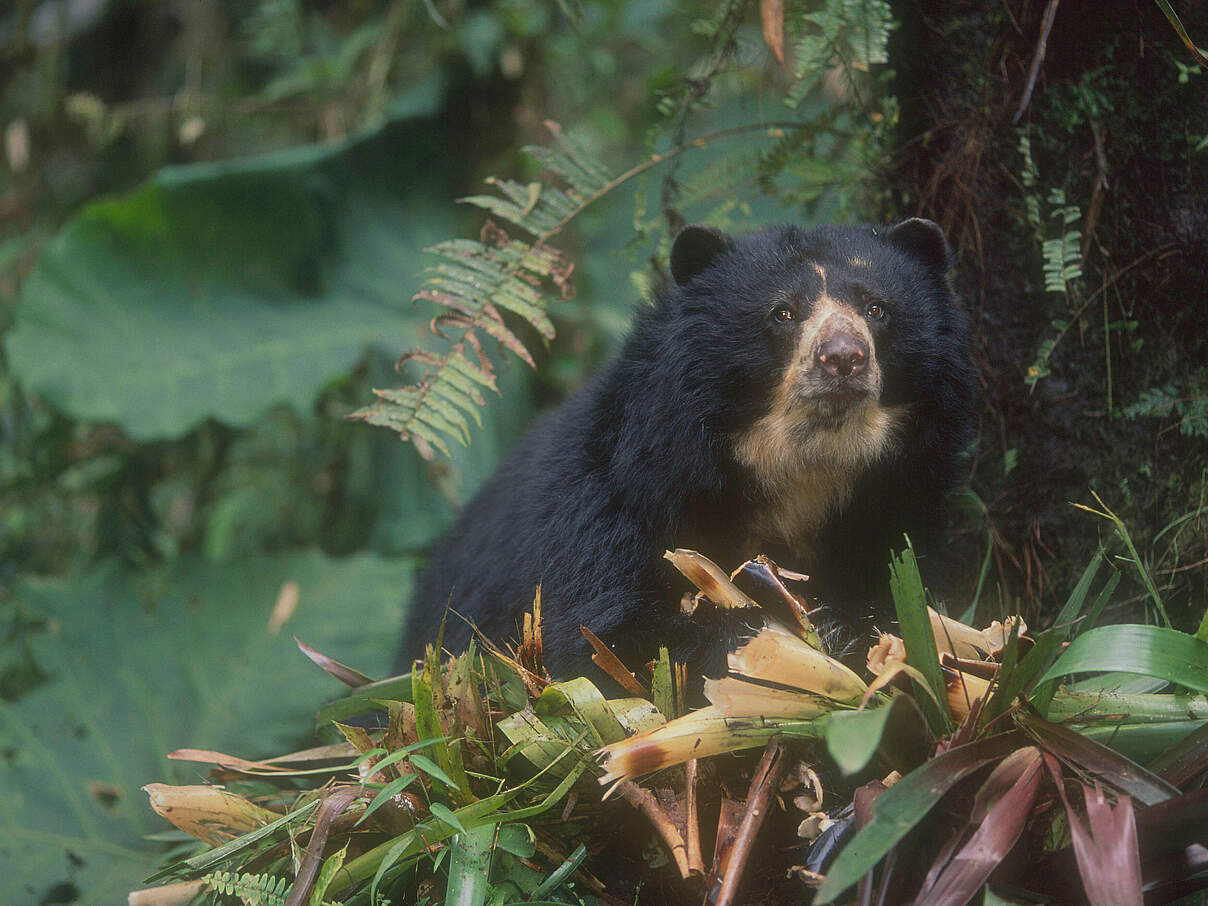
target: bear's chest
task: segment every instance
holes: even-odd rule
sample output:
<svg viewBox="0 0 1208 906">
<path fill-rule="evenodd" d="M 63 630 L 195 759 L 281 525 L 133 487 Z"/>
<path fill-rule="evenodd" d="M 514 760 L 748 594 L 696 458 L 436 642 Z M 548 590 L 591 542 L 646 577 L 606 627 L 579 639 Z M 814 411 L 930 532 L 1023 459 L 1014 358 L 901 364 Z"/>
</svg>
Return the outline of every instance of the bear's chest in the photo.
<svg viewBox="0 0 1208 906">
<path fill-rule="evenodd" d="M 891 454 L 896 445 L 905 413 L 904 407 L 885 407 L 871 400 L 855 409 L 840 423 L 822 428 L 812 422 L 809 411 L 798 407 L 776 411 L 760 419 L 738 439 L 735 449 L 738 460 L 757 489 L 743 528 L 744 549 L 758 553 L 766 545 L 784 545 L 808 561 L 827 522 L 841 515 L 851 500 L 859 478 L 878 461 Z"/>
<path fill-rule="evenodd" d="M 765 486 L 766 499 L 754 507 L 744 534 L 744 547 L 752 556 L 773 546 L 786 546 L 803 560 L 795 566 L 802 566 L 809 560 L 817 545 L 817 541 L 827 521 L 841 512 L 851 499 L 856 479 L 856 470 L 840 465 L 809 465 L 801 468 L 797 473 Z"/>
</svg>

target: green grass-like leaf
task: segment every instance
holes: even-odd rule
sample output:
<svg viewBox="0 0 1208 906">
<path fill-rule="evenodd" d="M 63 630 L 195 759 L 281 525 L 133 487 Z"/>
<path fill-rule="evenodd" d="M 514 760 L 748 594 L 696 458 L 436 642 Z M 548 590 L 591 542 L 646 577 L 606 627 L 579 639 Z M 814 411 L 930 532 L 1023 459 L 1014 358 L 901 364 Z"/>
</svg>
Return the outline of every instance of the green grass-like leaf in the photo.
<svg viewBox="0 0 1208 906">
<path fill-rule="evenodd" d="M 992 720 L 1013 704 L 1017 697 L 1034 683 L 1041 674 L 1051 666 L 1071 630 L 1073 622 L 1081 611 L 1094 579 L 1103 563 L 1104 555 L 1101 549 L 1092 558 L 1050 629 L 1040 634 L 1031 650 L 1016 664 L 1005 663 L 997 688 L 985 708 L 984 721 Z M 1097 613 L 1107 601 L 1119 580 L 1117 573 L 1105 586 L 1092 609 Z M 1043 702 L 1048 700 L 1046 695 L 1033 699 L 1032 705 L 1043 709 Z"/>
<path fill-rule="evenodd" d="M 906 651 L 908 665 L 920 671 L 932 695 L 918 695 L 915 700 L 936 736 L 942 736 L 951 730 L 951 719 L 946 709 L 936 703 L 947 701 L 946 688 L 939 662 L 935 639 L 927 609 L 926 596 L 912 547 L 908 545 L 901 554 L 890 559 L 891 590 Z"/>
<path fill-rule="evenodd" d="M 1152 676 L 1197 692 L 1208 693 L 1208 643 L 1188 634 L 1163 627 L 1129 624 L 1096 627 L 1076 638 L 1044 675 L 1040 682 L 1045 683 L 1078 673 L 1108 671 Z"/>
</svg>

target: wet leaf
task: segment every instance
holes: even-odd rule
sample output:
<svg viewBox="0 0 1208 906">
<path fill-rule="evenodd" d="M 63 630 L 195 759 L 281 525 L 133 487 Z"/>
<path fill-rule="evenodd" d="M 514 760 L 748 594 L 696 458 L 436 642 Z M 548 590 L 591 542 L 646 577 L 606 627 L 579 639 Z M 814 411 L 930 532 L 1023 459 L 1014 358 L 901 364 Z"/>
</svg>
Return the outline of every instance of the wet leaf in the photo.
<svg viewBox="0 0 1208 906">
<path fill-rule="evenodd" d="M 451 859 L 445 901 L 446 906 L 481 906 L 485 903 L 489 888 L 489 880 L 496 833 L 498 824 L 486 823 L 468 830 L 460 832 L 450 842 Z"/>
<path fill-rule="evenodd" d="M 1097 627 L 1077 637 L 1042 677 L 1042 684 L 1071 674 L 1106 671 L 1141 674 L 1158 678 L 1201 693 L 1208 693 L 1208 644 L 1191 635 L 1164 627 L 1130 624 Z"/>
</svg>

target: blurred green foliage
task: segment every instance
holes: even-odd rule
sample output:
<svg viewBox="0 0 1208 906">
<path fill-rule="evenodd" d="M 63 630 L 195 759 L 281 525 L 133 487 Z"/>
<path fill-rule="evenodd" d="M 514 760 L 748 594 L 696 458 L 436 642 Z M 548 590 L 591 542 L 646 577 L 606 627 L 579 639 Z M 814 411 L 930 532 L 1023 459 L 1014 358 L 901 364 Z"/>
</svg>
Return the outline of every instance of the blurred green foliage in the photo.
<svg viewBox="0 0 1208 906">
<path fill-rule="evenodd" d="M 116 903 L 154 869 L 156 858 L 143 836 L 162 834 L 166 826 L 148 810 L 141 786 L 149 782 L 202 783 L 205 771 L 194 764 L 165 758 L 174 748 L 203 747 L 232 752 L 249 743 L 290 750 L 319 702 L 333 693 L 331 681 L 317 669 L 305 670 L 290 633 L 322 648 L 334 649 L 368 668 L 385 671 L 389 660 L 365 626 L 395 627 L 410 564 L 366 554 L 337 560 L 310 552 L 272 558 L 252 557 L 235 564 L 214 565 L 192 557 L 134 573 L 111 561 L 67 578 L 21 581 L 10 590 L 44 621 L 33 652 L 51 680 L 11 702 L 0 701 L 0 736 L 5 750 L 0 776 L 0 901 L 9 904 L 40 902 Z M 297 583 L 296 611 L 282 626 L 273 623 L 274 605 L 285 582 Z M 184 838 L 171 834 L 166 839 L 177 846 Z"/>
</svg>

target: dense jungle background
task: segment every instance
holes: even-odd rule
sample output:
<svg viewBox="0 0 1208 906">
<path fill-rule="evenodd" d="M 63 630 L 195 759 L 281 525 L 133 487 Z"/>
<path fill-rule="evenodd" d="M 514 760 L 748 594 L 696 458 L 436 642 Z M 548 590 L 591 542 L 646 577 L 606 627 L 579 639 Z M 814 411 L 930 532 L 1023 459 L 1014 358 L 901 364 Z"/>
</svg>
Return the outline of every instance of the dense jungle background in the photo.
<svg viewBox="0 0 1208 906">
<path fill-rule="evenodd" d="M 659 278 L 674 229 L 695 220 L 739 231 L 775 221 L 889 221 L 918 214 L 940 222 L 957 252 L 956 284 L 975 321 L 980 432 L 939 598 L 955 613 L 1016 611 L 1043 626 L 1096 549 L 1105 545 L 1124 575 L 1110 608 L 1136 622 L 1167 613 L 1174 626 L 1194 633 L 1208 605 L 1208 72 L 1193 43 L 1208 44 L 1208 2 L 925 2 L 864 0 L 663 2 L 652 0 L 255 0 L 17 0 L 0 10 L 0 903 L 96 903 L 121 901 L 173 843 L 138 788 L 151 780 L 198 782 L 203 769 L 162 757 L 185 744 L 255 755 L 294 744 L 333 683 L 299 656 L 291 634 L 377 676 L 387 674 L 414 563 L 536 412 L 563 397 L 615 349 L 633 311 Z M 372 393 L 420 381 L 469 327 L 428 283 L 441 259 L 424 249 L 460 237 L 491 241 L 482 208 L 560 250 L 535 281 L 555 290 L 475 334 L 487 382 L 474 418 L 411 422 Z M 565 139 L 579 156 L 581 185 L 538 151 Z M 415 441 L 348 417 L 365 408 Z M 455 203 L 503 187 L 493 202 Z M 571 201 L 550 210 L 559 185 Z"/>
</svg>

